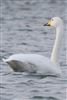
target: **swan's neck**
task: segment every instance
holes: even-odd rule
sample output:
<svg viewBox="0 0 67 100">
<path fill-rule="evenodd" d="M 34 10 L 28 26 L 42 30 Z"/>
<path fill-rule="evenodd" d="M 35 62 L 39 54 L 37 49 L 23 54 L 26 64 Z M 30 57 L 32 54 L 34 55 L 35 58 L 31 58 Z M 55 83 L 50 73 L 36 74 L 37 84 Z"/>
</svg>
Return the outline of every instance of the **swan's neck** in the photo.
<svg viewBox="0 0 67 100">
<path fill-rule="evenodd" d="M 61 43 L 63 35 L 63 25 L 62 25 L 56 28 L 56 37 L 54 46 L 52 52 L 51 56 L 51 60 L 54 64 L 55 63 L 59 64 L 59 56 L 61 47 Z"/>
</svg>

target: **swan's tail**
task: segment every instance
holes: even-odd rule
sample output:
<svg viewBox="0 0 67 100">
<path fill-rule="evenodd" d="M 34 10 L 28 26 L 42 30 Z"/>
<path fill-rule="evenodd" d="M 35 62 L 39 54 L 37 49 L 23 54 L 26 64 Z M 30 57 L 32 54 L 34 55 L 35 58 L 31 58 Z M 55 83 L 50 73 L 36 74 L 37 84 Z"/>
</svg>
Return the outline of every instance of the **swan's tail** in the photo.
<svg viewBox="0 0 67 100">
<path fill-rule="evenodd" d="M 3 60 L 2 58 L 3 62 L 7 63 L 11 60 L 9 59 L 7 59 L 3 58 Z"/>
</svg>

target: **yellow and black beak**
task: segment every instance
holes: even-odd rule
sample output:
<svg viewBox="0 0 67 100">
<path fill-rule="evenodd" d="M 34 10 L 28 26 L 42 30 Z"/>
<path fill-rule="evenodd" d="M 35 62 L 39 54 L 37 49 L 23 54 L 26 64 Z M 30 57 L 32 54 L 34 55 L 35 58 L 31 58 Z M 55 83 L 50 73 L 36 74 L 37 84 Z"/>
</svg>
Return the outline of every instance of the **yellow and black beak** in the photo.
<svg viewBox="0 0 67 100">
<path fill-rule="evenodd" d="M 49 20 L 48 23 L 47 23 L 42 26 L 51 26 L 51 20 Z"/>
</svg>

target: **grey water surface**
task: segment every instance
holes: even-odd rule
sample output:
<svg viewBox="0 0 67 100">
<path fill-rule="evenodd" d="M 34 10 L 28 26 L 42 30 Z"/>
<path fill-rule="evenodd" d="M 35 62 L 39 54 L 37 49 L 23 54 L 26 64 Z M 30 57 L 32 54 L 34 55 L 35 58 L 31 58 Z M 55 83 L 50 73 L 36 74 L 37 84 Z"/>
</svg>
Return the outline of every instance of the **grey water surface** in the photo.
<svg viewBox="0 0 67 100">
<path fill-rule="evenodd" d="M 67 31 L 66 27 L 67 23 L 67 0 L 0 0 L 0 48 L 1 46 L 0 51 L 0 100 L 67 100 L 66 97 L 66 91 L 67 77 L 66 72 L 67 68 L 66 55 L 66 46 L 67 48 L 66 39 L 66 35 Z M 24 73 L 17 72 L 13 72 L 11 68 L 6 64 L 2 61 L 2 58 L 6 58 L 13 54 L 18 53 L 34 53 L 43 55 L 49 57 L 51 56 L 52 49 L 54 42 L 55 36 L 55 32 L 54 28 L 50 27 L 44 27 L 43 24 L 47 22 L 51 17 L 55 17 L 53 16 L 58 16 L 62 18 L 64 22 L 64 35 L 63 39 L 62 48 L 60 56 L 60 61 L 61 69 L 63 74 L 61 78 L 54 77 L 50 76 L 45 76 L 43 77 L 39 75 Z"/>
</svg>

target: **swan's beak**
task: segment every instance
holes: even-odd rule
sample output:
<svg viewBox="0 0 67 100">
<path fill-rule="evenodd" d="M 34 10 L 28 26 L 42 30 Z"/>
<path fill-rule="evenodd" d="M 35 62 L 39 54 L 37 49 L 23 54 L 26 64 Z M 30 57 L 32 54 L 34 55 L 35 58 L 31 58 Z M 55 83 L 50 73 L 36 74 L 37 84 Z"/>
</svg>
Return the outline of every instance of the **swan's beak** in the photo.
<svg viewBox="0 0 67 100">
<path fill-rule="evenodd" d="M 51 20 L 49 20 L 48 23 L 47 23 L 42 26 L 51 26 Z"/>
</svg>

